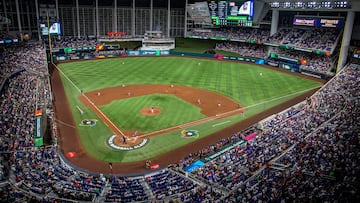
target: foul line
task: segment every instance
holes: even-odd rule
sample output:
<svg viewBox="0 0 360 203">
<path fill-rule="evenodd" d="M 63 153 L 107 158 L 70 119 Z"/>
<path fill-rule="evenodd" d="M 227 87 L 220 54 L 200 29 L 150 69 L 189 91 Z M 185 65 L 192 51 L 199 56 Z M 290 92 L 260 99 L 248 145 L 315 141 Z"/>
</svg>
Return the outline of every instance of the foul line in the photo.
<svg viewBox="0 0 360 203">
<path fill-rule="evenodd" d="M 64 125 L 68 127 L 75 128 L 76 128 L 76 127 L 70 124 L 69 124 L 57 119 L 53 119 L 59 124 Z"/>
<path fill-rule="evenodd" d="M 212 125 L 212 127 L 216 127 L 216 126 L 225 124 L 232 121 L 229 120 L 227 121 L 226 121 Z"/>
<path fill-rule="evenodd" d="M 90 104 L 103 118 L 104 119 L 117 131 L 123 136 L 125 136 L 125 134 L 115 125 L 114 124 L 99 108 L 95 105 L 93 101 L 92 101 L 83 93 L 82 92 L 68 77 L 55 65 L 56 69 L 60 72 L 61 72 L 64 77 L 79 91 Z M 104 123 L 106 123 L 105 121 Z"/>
<path fill-rule="evenodd" d="M 82 94 L 95 109 L 98 113 L 100 113 L 103 118 L 117 131 L 122 135 L 126 137 L 124 133 L 108 118 L 93 102 L 84 94 Z"/>
<path fill-rule="evenodd" d="M 59 72 L 61 72 L 62 75 L 75 87 L 78 91 L 79 92 L 81 93 L 81 89 L 76 86 L 69 77 L 64 74 L 64 72 L 62 72 L 54 63 L 54 65 Z"/>
<path fill-rule="evenodd" d="M 273 98 L 275 99 L 266 100 L 266 101 L 255 104 L 245 107 L 244 107 L 245 109 L 253 107 L 267 103 L 278 100 L 284 98 L 291 96 L 297 95 L 298 94 L 307 92 L 314 89 L 318 88 L 320 86 L 316 86 L 318 87 L 311 88 L 297 92 L 290 94 L 279 97 Z"/>
</svg>

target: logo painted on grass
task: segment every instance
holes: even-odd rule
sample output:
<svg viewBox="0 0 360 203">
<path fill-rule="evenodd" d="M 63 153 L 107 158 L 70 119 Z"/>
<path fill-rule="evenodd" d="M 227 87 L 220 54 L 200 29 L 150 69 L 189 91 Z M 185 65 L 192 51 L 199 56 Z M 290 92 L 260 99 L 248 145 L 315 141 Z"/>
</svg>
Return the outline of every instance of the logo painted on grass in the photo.
<svg viewBox="0 0 360 203">
<path fill-rule="evenodd" d="M 199 136 L 199 134 L 197 130 L 183 130 L 182 129 L 181 134 L 183 138 L 198 138 Z"/>
<path fill-rule="evenodd" d="M 98 120 L 94 119 L 84 119 L 84 121 L 83 119 L 79 125 L 82 126 L 88 126 L 92 127 L 95 126 Z"/>
<path fill-rule="evenodd" d="M 141 140 L 141 142 L 133 146 L 120 146 L 115 143 L 115 141 L 116 135 L 112 135 L 108 138 L 107 143 L 111 148 L 112 148 L 116 150 L 128 151 L 138 149 L 146 145 L 149 141 L 149 139 L 145 139 Z M 129 143 L 132 140 L 128 140 Z M 132 138 L 130 139 L 134 139 L 136 138 Z"/>
</svg>

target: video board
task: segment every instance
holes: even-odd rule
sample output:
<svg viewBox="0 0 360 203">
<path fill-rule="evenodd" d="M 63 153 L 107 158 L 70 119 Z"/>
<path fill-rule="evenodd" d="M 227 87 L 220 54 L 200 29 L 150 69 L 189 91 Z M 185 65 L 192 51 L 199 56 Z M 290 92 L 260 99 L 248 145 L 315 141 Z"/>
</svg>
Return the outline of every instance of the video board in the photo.
<svg viewBox="0 0 360 203">
<path fill-rule="evenodd" d="M 208 3 L 210 15 L 213 24 L 219 26 L 242 26 L 251 27 L 253 19 L 254 13 L 254 0 L 209 0 Z"/>
<path fill-rule="evenodd" d="M 316 27 L 323 27 L 342 28 L 344 25 L 344 19 L 340 18 L 332 18 L 320 17 L 294 16 L 293 23 L 293 25 L 307 26 Z"/>
<path fill-rule="evenodd" d="M 46 23 L 40 23 L 40 29 L 41 35 L 49 35 L 47 34 L 54 35 L 61 35 L 61 27 L 59 22 L 55 22 L 51 24 L 50 28 L 48 28 Z"/>
<path fill-rule="evenodd" d="M 353 56 L 351 57 L 355 58 L 360 59 L 360 48 L 356 48 L 358 49 L 354 49 L 353 54 Z"/>
</svg>

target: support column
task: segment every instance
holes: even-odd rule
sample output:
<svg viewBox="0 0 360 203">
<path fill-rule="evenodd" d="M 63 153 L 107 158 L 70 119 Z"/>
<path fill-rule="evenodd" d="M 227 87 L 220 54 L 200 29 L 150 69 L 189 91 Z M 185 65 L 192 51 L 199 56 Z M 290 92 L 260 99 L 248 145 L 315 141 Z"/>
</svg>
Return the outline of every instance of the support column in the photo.
<svg viewBox="0 0 360 203">
<path fill-rule="evenodd" d="M 115 32 L 119 31 L 117 29 L 117 0 L 114 0 L 114 6 L 113 19 L 114 17 L 113 22 L 114 22 L 113 27 L 113 31 Z"/>
<path fill-rule="evenodd" d="M 99 13 L 98 4 L 98 0 L 95 0 L 95 5 L 96 19 L 96 29 L 95 27 L 96 31 L 96 37 L 99 37 L 100 35 L 99 20 Z"/>
<path fill-rule="evenodd" d="M 188 0 L 186 0 L 185 3 L 185 16 L 184 21 L 185 19 L 184 24 L 184 37 L 187 37 L 187 10 Z"/>
<path fill-rule="evenodd" d="M 72 19 L 71 17 L 72 21 L 73 33 L 74 38 L 77 34 L 76 33 L 76 25 L 75 18 L 75 14 L 76 6 L 75 9 L 73 7 L 71 11 L 72 13 Z"/>
<path fill-rule="evenodd" d="M 276 33 L 278 29 L 279 15 L 279 10 L 272 10 L 272 20 L 271 25 L 270 36 L 271 36 Z"/>
<path fill-rule="evenodd" d="M 348 54 L 348 51 L 350 43 L 353 27 L 355 15 L 355 12 L 353 11 L 348 11 L 347 14 L 344 31 L 343 32 L 343 39 L 342 37 L 340 52 L 338 64 L 336 72 L 340 71 L 346 63 L 347 58 Z"/>
<path fill-rule="evenodd" d="M 153 0 L 150 0 L 150 29 L 148 30 L 153 31 Z"/>
<path fill-rule="evenodd" d="M 81 35 L 80 34 L 80 21 L 79 17 L 80 19 L 79 10 L 79 2 L 80 1 L 76 0 L 76 8 L 77 22 L 77 34 L 79 39 Z"/>
<path fill-rule="evenodd" d="M 6 15 L 4 17 L 8 19 L 7 12 L 6 3 L 5 5 L 5 0 L 3 0 L 4 15 Z M 6 24 L 6 30 L 8 34 L 9 32 L 9 26 L 7 22 Z"/>
<path fill-rule="evenodd" d="M 30 21 L 31 18 L 30 17 L 29 4 L 26 4 L 26 11 L 27 15 L 28 27 L 28 33 L 30 37 L 32 32 L 31 27 L 31 19 Z"/>
<path fill-rule="evenodd" d="M 92 15 L 93 19 L 92 18 L 93 25 L 93 36 L 96 36 L 96 13 L 95 8 L 93 12 L 95 14 Z"/>
<path fill-rule="evenodd" d="M 23 38 L 22 34 L 23 36 L 21 22 L 19 7 L 19 3 L 18 0 L 15 0 L 16 8 L 17 17 L 18 25 L 18 29 L 20 36 L 21 42 Z"/>
<path fill-rule="evenodd" d="M 88 36 L 89 34 L 86 29 L 85 16 L 85 12 L 82 12 L 82 23 L 81 23 L 83 31 L 83 36 Z"/>
<path fill-rule="evenodd" d="M 167 37 L 170 37 L 171 21 L 171 6 L 170 4 L 171 0 L 168 0 L 168 8 L 167 23 Z"/>
<path fill-rule="evenodd" d="M 59 18 L 59 13 L 58 0 L 55 0 L 56 16 L 56 19 L 58 22 Z"/>
<path fill-rule="evenodd" d="M 55 0 L 56 15 L 56 21 L 59 21 L 60 17 L 59 19 L 59 13 L 58 0 Z M 65 26 L 61 25 L 61 34 L 64 35 L 63 30 L 64 30 L 63 27 Z M 60 37 L 62 36 L 58 35 L 58 39 L 62 38 Z"/>
<path fill-rule="evenodd" d="M 132 3 L 132 16 L 131 20 L 132 32 L 132 36 L 135 37 L 135 0 L 133 0 Z"/>
<path fill-rule="evenodd" d="M 19 3 L 19 9 L 20 13 L 19 11 L 20 14 L 22 13 L 22 14 L 26 13 L 24 10 L 24 5 L 23 7 L 24 2 L 20 0 Z M 20 16 L 21 21 L 22 25 L 22 30 L 23 28 L 25 29 L 26 27 L 25 19 L 24 15 L 20 15 Z M 25 30 L 23 31 L 26 32 Z"/>
<path fill-rule="evenodd" d="M 35 4 L 36 14 L 36 22 L 38 33 L 38 38 L 40 42 L 41 40 L 41 35 L 39 29 L 39 13 L 38 4 L 38 0 L 35 0 Z"/>
</svg>

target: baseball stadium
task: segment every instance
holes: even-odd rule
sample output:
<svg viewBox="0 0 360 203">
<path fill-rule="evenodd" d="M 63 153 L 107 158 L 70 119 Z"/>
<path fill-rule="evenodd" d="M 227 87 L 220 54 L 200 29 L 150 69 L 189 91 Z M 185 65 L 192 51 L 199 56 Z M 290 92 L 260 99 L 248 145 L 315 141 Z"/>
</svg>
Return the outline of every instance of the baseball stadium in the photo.
<svg viewBox="0 0 360 203">
<path fill-rule="evenodd" d="M 360 0 L 308 0 L 304 1 L 284 0 L 1 0 L 0 5 L 0 187 L 0 202 L 144 202 L 175 203 L 214 202 L 359 202 L 360 146 L 360 86 Z"/>
</svg>

